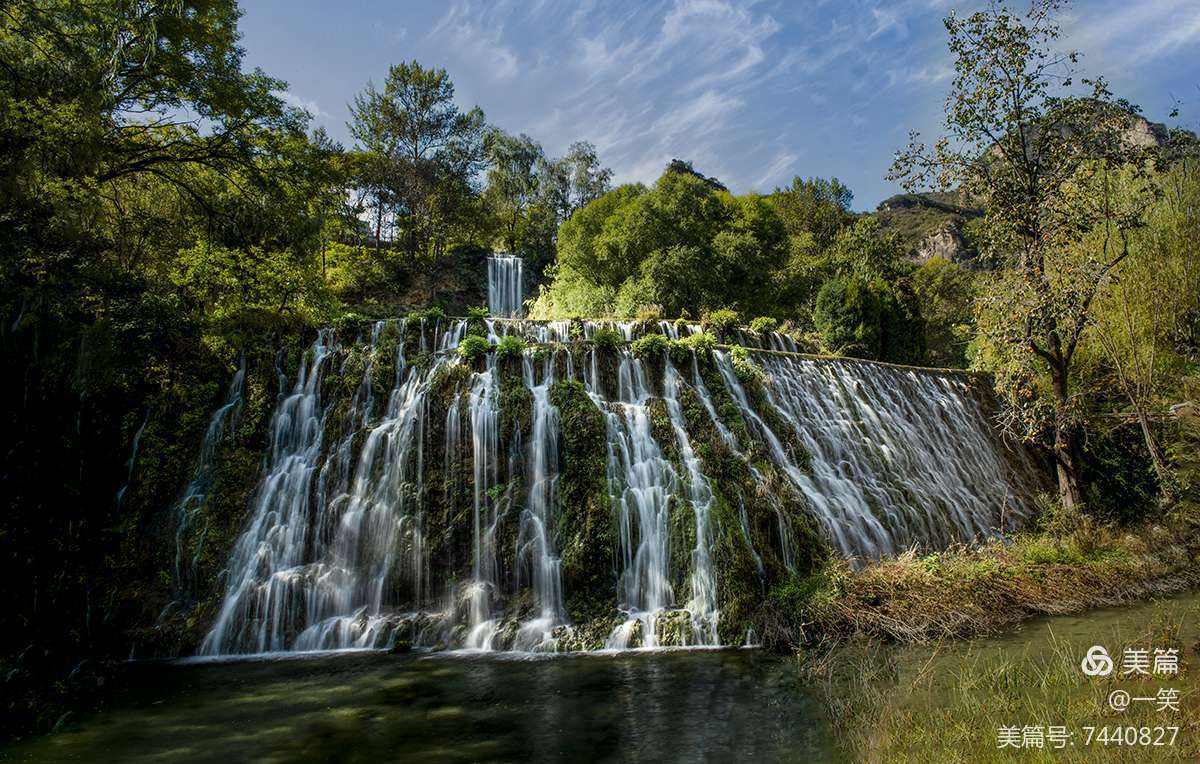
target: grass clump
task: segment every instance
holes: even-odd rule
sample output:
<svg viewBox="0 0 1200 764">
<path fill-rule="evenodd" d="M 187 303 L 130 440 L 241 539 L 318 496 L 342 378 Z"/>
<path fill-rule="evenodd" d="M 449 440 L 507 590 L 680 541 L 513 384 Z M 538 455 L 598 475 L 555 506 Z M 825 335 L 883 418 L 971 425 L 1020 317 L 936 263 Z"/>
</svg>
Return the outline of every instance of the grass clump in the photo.
<svg viewBox="0 0 1200 764">
<path fill-rule="evenodd" d="M 446 318 L 446 314 L 443 308 L 435 306 L 423 310 L 413 311 L 407 315 L 410 320 L 417 320 L 434 321 Z"/>
<path fill-rule="evenodd" d="M 765 379 L 765 373 L 751 358 L 747 349 L 740 346 L 734 346 L 730 352 L 731 362 L 735 375 L 742 383 L 761 382 Z"/>
<path fill-rule="evenodd" d="M 710 328 L 721 334 L 724 334 L 734 329 L 740 322 L 740 316 L 736 311 L 728 309 L 721 309 L 710 312 L 704 316 L 703 321 L 706 328 Z"/>
<path fill-rule="evenodd" d="M 919 555 L 913 551 L 854 570 L 844 560 L 827 563 L 840 569 L 840 596 L 809 605 L 802 619 L 819 635 L 864 635 L 902 643 L 919 643 L 997 633 L 1033 616 L 1081 612 L 1092 608 L 1116 606 L 1200 585 L 1200 539 L 1189 522 L 1170 528 L 1157 524 L 1126 528 L 1087 521 L 1068 533 L 1033 531 L 971 547 L 960 546 L 932 554 Z"/>
<path fill-rule="evenodd" d="M 770 317 L 756 317 L 750 321 L 749 327 L 753 332 L 761 334 L 773 332 L 778 328 L 778 323 L 777 319 Z"/>
</svg>

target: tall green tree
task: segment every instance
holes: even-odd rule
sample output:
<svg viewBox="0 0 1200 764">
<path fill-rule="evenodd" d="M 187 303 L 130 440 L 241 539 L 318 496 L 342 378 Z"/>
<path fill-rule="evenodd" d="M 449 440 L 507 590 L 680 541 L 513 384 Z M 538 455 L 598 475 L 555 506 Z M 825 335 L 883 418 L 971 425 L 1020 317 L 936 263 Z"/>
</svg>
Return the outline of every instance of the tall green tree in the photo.
<svg viewBox="0 0 1200 764">
<path fill-rule="evenodd" d="M 849 211 L 853 198 L 853 192 L 836 178 L 829 179 L 813 178 L 803 179 L 797 176 L 788 187 L 775 189 L 769 198 L 777 209 L 790 237 L 806 237 L 819 249 L 824 249 L 832 245 L 838 234 L 852 222 L 855 216 Z"/>
<path fill-rule="evenodd" d="M 540 189 L 542 200 L 555 210 L 560 222 L 566 220 L 576 211 L 608 192 L 611 188 L 612 170 L 603 166 L 600 161 L 594 145 L 584 140 L 571 144 L 566 155 L 556 160 L 543 160 L 538 174 L 543 178 Z"/>
<path fill-rule="evenodd" d="M 485 142 L 488 166 L 486 196 L 495 213 L 499 228 L 499 236 L 505 248 L 511 253 L 518 254 L 528 249 L 526 240 L 537 237 L 533 229 L 545 230 L 547 223 L 551 229 L 557 226 L 552 210 L 540 204 L 543 175 L 538 171 L 546 165 L 542 147 L 526 135 L 512 136 L 496 129 L 490 132 Z"/>
<path fill-rule="evenodd" d="M 1058 0 L 1035 0 L 1023 16 L 998 1 L 964 18 L 952 12 L 945 22 L 956 70 L 946 104 L 946 135 L 929 149 L 914 135 L 907 148 L 898 153 L 891 175 L 912 189 L 936 185 L 962 188 L 972 197 L 987 200 L 984 233 L 986 253 L 1007 266 L 986 290 L 980 301 L 982 342 L 988 349 L 978 360 L 995 372 L 1011 431 L 1048 444 L 1054 456 L 1061 500 L 1067 507 L 1080 504 L 1083 494 L 1079 452 L 1080 409 L 1073 371 L 1080 340 L 1089 322 L 1095 296 L 1128 256 L 1127 233 L 1141 225 L 1145 201 L 1140 192 L 1119 198 L 1111 193 L 1111 175 L 1131 167 L 1142 174 L 1149 159 L 1147 150 L 1125 139 L 1137 109 L 1113 97 L 1103 79 L 1080 80 L 1087 92 L 1081 96 L 1071 96 L 1077 54 L 1060 52 L 1057 15 L 1064 4 Z M 1102 248 L 1082 254 L 1072 246 L 1097 228 L 1109 231 Z"/>
<path fill-rule="evenodd" d="M 364 154 L 362 183 L 373 190 L 369 195 L 375 219 L 377 244 L 383 237 L 383 225 L 387 221 L 411 258 L 432 248 L 439 251 L 449 242 L 446 223 L 474 196 L 474 179 L 484 162 L 485 118 L 478 106 L 463 112 L 454 101 L 454 86 L 445 69 L 430 69 L 412 61 L 391 66 L 381 90 L 371 83 L 353 99 L 349 129 Z"/>
</svg>

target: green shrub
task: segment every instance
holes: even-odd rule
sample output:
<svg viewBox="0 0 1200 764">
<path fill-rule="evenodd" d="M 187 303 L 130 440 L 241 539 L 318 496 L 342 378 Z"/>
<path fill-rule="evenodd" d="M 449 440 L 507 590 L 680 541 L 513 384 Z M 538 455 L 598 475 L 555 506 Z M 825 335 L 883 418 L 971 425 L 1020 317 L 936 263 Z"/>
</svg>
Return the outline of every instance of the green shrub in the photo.
<svg viewBox="0 0 1200 764">
<path fill-rule="evenodd" d="M 465 337 L 461 340 L 458 346 L 457 351 L 460 358 L 467 361 L 472 361 L 481 359 L 485 357 L 491 347 L 486 338 L 481 336 L 472 334 Z"/>
<path fill-rule="evenodd" d="M 656 305 L 646 305 L 639 309 L 635 316 L 635 320 L 641 323 L 657 324 L 662 318 L 661 307 Z"/>
<path fill-rule="evenodd" d="M 427 321 L 433 321 L 439 319 L 443 319 L 447 316 L 445 312 L 441 307 L 435 306 L 423 310 L 410 312 L 407 317 L 411 320 L 419 320 L 423 319 Z"/>
<path fill-rule="evenodd" d="M 813 316 L 814 323 L 827 350 L 835 354 L 901 363 L 919 363 L 924 354 L 924 336 L 920 318 L 911 302 L 903 300 L 893 286 L 879 279 L 869 280 L 856 276 L 846 278 L 833 278 L 824 283 L 817 295 Z"/>
<path fill-rule="evenodd" d="M 468 320 L 477 321 L 481 321 L 489 318 L 489 309 L 485 306 L 475 306 L 473 307 L 468 307 L 466 312 Z"/>
<path fill-rule="evenodd" d="M 756 333 L 768 333 L 773 332 L 778 328 L 778 323 L 777 319 L 770 317 L 756 317 L 750 321 L 749 328 Z"/>
<path fill-rule="evenodd" d="M 509 335 L 501 337 L 496 346 L 496 361 L 502 361 L 512 359 L 520 358 L 525 350 L 525 342 L 521 337 L 513 335 Z"/>
<path fill-rule="evenodd" d="M 624 337 L 617 331 L 607 327 L 600 327 L 593 332 L 592 341 L 597 348 L 602 349 L 614 350 L 620 347 L 624 344 Z"/>
<path fill-rule="evenodd" d="M 735 375 L 741 382 L 746 383 L 754 381 L 761 381 L 765 376 L 762 370 L 750 357 L 749 352 L 745 347 L 736 346 L 731 349 L 730 356 Z"/>
<path fill-rule="evenodd" d="M 736 311 L 727 309 L 722 309 L 711 312 L 704 317 L 703 322 L 707 328 L 711 328 L 721 333 L 727 332 L 735 328 L 740 322 L 740 316 Z"/>
<path fill-rule="evenodd" d="M 714 336 L 706 332 L 702 332 L 669 343 L 671 359 L 677 363 L 687 362 L 691 353 L 695 353 L 702 358 L 707 358 L 716 347 L 717 343 Z"/>
<path fill-rule="evenodd" d="M 636 340 L 631 343 L 631 349 L 634 355 L 639 358 L 647 358 L 659 356 L 668 349 L 669 342 L 667 338 L 660 334 L 652 333 L 644 336 Z"/>
</svg>

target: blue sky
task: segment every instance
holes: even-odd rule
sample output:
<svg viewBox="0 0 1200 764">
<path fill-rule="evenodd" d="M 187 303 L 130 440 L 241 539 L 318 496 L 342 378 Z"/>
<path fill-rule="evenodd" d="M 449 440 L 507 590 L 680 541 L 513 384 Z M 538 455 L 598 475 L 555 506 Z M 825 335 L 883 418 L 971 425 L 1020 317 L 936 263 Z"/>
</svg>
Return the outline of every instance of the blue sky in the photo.
<svg viewBox="0 0 1200 764">
<path fill-rule="evenodd" d="M 912 128 L 929 136 L 937 131 L 952 69 L 941 20 L 951 8 L 970 10 L 980 3 L 949 0 L 815 0 L 800 2 L 689 0 L 598 2 L 405 2 L 377 0 L 244 0 L 243 31 L 248 63 L 289 82 L 288 100 L 307 108 L 336 137 L 346 142 L 347 104 L 369 79 L 381 83 L 389 64 L 410 59 L 449 70 L 462 106 L 480 105 L 491 122 L 510 132 L 525 132 L 557 156 L 574 140 L 591 140 L 618 181 L 653 181 L 672 157 L 688 159 L 738 192 L 768 191 L 795 176 L 837 176 L 855 192 L 855 209 L 869 209 L 899 189 L 884 179 L 892 155 Z M 1149 118 L 1162 122 L 1176 101 L 1181 105 L 1177 122 L 1196 130 L 1200 122 L 1200 0 L 1078 0 L 1063 17 L 1064 46 L 1081 51 L 1083 71 L 1108 77 L 1115 92 L 1140 104 Z"/>
</svg>

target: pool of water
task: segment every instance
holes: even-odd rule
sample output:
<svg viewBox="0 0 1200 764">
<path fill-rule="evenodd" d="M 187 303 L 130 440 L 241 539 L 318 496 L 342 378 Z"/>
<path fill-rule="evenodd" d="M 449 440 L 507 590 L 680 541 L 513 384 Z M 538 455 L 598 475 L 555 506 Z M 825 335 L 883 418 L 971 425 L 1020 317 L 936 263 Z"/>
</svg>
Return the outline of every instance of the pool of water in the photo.
<svg viewBox="0 0 1200 764">
<path fill-rule="evenodd" d="M 372 652 L 280 657 L 218 662 L 169 662 L 129 664 L 121 681 L 122 688 L 107 710 L 81 720 L 74 729 L 31 741 L 7 753 L 20 761 L 355 761 L 732 760 L 830 760 L 831 755 L 818 701 L 801 682 L 795 662 L 750 649 L 540 657 L 471 654 L 400 655 Z"/>
<path fill-rule="evenodd" d="M 124 668 L 107 710 L 80 718 L 71 728 L 0 751 L 0 760 L 41 762 L 84 761 L 222 762 L 361 761 L 825 761 L 847 758 L 845 730 L 836 734 L 826 718 L 830 702 L 857 690 L 813 681 L 796 660 L 752 650 L 733 649 L 535 656 L 513 654 L 361 652 L 132 663 Z M 1177 625 L 1187 661 L 1200 653 L 1200 595 L 1193 592 L 1165 600 L 1079 614 L 1035 619 L 1000 637 L 931 645 L 881 648 L 889 670 L 871 680 L 873 691 L 898 708 L 915 709 L 922 724 L 934 727 L 956 697 L 963 672 L 994 665 L 1031 666 L 1065 651 L 1071 669 L 1090 644 L 1114 648 L 1166 618 Z M 1055 705 L 1063 699 L 1025 680 L 976 701 L 984 705 L 1024 700 L 1033 711 Z M 1085 698 L 1100 691 L 1080 675 L 1064 697 Z M 1191 699 L 1196 678 L 1189 673 L 1177 682 Z M 855 734 L 872 736 L 876 723 L 865 717 Z M 917 676 L 926 677 L 919 691 L 906 690 Z M 973 736 L 992 734 L 985 724 Z"/>
</svg>

